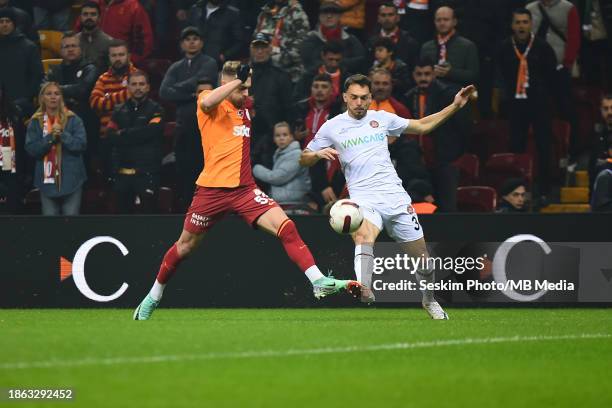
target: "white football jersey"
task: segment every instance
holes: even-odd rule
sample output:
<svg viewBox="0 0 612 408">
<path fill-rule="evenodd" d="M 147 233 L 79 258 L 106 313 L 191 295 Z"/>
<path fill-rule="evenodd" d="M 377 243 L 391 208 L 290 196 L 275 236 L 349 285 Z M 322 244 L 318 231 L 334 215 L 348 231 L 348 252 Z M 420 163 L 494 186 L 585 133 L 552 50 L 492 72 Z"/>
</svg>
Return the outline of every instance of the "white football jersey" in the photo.
<svg viewBox="0 0 612 408">
<path fill-rule="evenodd" d="M 388 194 L 397 193 L 406 193 L 391 161 L 388 147 L 387 136 L 398 136 L 409 126 L 409 120 L 388 112 L 368 110 L 365 116 L 359 120 L 353 118 L 346 112 L 335 117 L 324 123 L 306 149 L 316 151 L 328 147 L 332 147 L 339 152 L 339 159 L 344 173 L 351 198 L 359 198 L 366 199 L 380 193 Z"/>
</svg>

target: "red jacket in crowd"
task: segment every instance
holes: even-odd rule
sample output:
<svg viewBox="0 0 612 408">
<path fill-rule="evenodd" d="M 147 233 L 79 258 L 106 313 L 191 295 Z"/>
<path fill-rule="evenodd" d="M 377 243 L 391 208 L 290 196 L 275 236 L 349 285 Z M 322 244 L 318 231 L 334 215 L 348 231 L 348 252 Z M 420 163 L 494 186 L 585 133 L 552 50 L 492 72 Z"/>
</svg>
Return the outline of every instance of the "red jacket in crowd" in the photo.
<svg viewBox="0 0 612 408">
<path fill-rule="evenodd" d="M 114 38 L 126 41 L 128 43 L 132 62 L 137 63 L 145 59 L 150 55 L 153 49 L 154 41 L 153 33 L 149 16 L 138 0 L 95 0 L 99 3 L 101 11 L 101 20 L 100 27 L 102 31 Z"/>
</svg>

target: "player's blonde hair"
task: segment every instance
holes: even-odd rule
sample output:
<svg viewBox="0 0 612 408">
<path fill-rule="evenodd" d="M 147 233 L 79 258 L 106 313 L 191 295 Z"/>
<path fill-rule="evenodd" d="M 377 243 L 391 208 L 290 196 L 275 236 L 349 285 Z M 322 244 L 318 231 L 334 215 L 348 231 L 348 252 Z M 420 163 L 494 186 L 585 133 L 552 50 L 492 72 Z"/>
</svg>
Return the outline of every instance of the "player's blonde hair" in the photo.
<svg viewBox="0 0 612 408">
<path fill-rule="evenodd" d="M 235 61 L 231 60 L 233 61 L 227 61 L 225 62 L 221 71 L 222 76 L 228 78 L 236 78 L 237 73 L 241 63 L 240 61 Z"/>
</svg>

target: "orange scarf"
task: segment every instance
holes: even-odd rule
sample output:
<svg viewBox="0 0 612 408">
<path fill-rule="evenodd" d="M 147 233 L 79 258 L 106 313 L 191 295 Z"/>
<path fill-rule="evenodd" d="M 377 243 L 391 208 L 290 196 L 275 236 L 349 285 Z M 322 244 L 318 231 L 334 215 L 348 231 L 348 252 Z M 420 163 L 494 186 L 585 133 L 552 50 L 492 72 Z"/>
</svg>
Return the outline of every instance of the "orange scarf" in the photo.
<svg viewBox="0 0 612 408">
<path fill-rule="evenodd" d="M 418 97 L 419 107 L 419 119 L 425 117 L 427 99 L 427 95 L 424 93 L 420 93 Z"/>
<path fill-rule="evenodd" d="M 16 155 L 15 157 L 16 148 L 14 132 L 13 128 L 10 123 L 0 123 L 0 171 L 9 171 L 12 173 L 16 173 Z"/>
<path fill-rule="evenodd" d="M 437 35 L 437 39 L 439 47 L 439 57 L 438 64 L 442 64 L 446 62 L 447 60 L 447 43 L 452 37 L 456 32 L 456 31 L 457 30 L 453 29 L 445 36 Z"/>
<path fill-rule="evenodd" d="M 43 163 L 43 184 L 56 184 L 58 190 L 61 190 L 61 142 L 53 145 L 52 146 L 48 153 L 44 156 Z M 58 118 L 50 117 L 46 112 L 43 117 L 43 121 L 42 126 L 43 132 L 42 134 L 43 138 L 52 132 L 52 128 Z"/>
<path fill-rule="evenodd" d="M 535 36 L 532 32 L 530 41 L 525 51 L 521 54 L 517 47 L 513 36 L 512 38 L 512 42 L 515 54 L 519 60 L 519 65 L 517 75 L 516 88 L 515 99 L 527 99 L 527 89 L 529 86 L 529 75 L 528 60 L 527 58 L 534 41 Z"/>
</svg>

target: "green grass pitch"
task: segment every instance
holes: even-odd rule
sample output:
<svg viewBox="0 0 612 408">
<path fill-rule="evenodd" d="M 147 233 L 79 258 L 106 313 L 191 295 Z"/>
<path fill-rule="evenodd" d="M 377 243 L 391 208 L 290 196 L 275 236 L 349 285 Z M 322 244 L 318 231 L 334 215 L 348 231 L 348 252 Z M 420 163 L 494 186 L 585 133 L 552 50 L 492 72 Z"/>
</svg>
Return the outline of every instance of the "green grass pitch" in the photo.
<svg viewBox="0 0 612 408">
<path fill-rule="evenodd" d="M 60 406 L 83 407 L 411 407 L 612 407 L 612 314 L 610 309 L 448 309 L 451 321 L 431 321 L 421 309 L 231 309 L 161 309 L 147 322 L 132 322 L 130 310 L 0 310 L 0 388 L 34 388 L 69 387 L 75 390 L 75 399 Z M 61 403 L 28 401 L 0 402 L 0 406 L 57 406 Z"/>
</svg>

